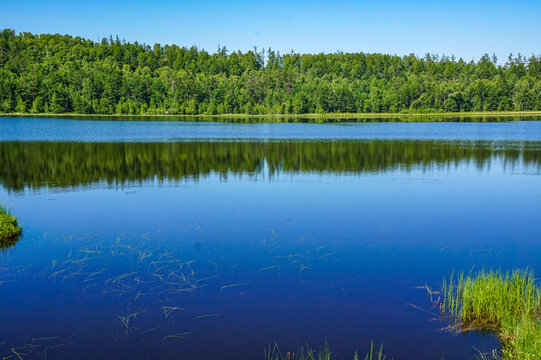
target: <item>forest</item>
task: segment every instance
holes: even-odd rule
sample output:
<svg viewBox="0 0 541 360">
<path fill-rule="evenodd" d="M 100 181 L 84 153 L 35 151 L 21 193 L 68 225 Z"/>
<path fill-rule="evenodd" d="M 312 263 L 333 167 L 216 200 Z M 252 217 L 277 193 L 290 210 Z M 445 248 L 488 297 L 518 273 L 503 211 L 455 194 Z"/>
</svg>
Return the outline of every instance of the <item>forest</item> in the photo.
<svg viewBox="0 0 541 360">
<path fill-rule="evenodd" d="M 121 114 L 142 115 L 147 114 L 210 115 L 225 114 L 402 113 L 541 110 L 541 56 L 510 55 L 505 62 L 499 62 L 495 55 L 484 54 L 477 62 L 430 54 L 423 56 L 333 52 L 316 54 L 281 53 L 270 49 L 255 49 L 245 52 L 233 51 L 221 46 L 213 53 L 191 46 L 130 43 L 113 36 L 96 41 L 70 35 L 18 33 L 11 29 L 3 29 L 0 36 L 0 113 L 101 114 Z"/>
</svg>

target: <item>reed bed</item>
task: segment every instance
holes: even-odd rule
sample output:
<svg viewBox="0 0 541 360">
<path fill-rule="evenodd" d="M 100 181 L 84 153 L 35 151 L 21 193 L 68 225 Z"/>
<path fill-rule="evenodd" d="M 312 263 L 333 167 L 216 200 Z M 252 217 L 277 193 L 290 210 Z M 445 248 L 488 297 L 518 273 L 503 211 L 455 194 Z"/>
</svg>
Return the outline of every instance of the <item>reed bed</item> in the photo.
<svg viewBox="0 0 541 360">
<path fill-rule="evenodd" d="M 504 273 L 500 271 L 490 270 L 482 270 L 475 274 L 453 273 L 448 280 L 444 280 L 438 303 L 442 314 L 452 322 L 452 328 L 458 331 L 487 330 L 497 333 L 501 346 L 501 354 L 492 354 L 490 358 L 500 358 L 506 360 L 541 359 L 541 288 L 535 279 L 533 272 L 528 270 L 523 271 L 519 270 Z"/>
</svg>

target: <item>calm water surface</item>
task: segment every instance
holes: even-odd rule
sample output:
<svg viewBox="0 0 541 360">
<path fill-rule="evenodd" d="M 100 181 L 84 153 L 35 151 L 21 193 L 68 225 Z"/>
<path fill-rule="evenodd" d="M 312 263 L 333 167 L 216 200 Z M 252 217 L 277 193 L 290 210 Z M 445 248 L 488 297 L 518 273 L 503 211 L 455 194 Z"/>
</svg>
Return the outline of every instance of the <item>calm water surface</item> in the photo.
<svg viewBox="0 0 541 360">
<path fill-rule="evenodd" d="M 461 122 L 445 122 L 403 123 L 397 122 L 383 123 L 343 123 L 321 124 L 289 123 L 259 123 L 237 124 L 214 122 L 150 121 L 100 121 L 30 118 L 13 118 L 5 117 L 0 119 L 0 139 L 19 141 L 37 140 L 46 141 L 81 141 L 90 142 L 119 141 L 123 142 L 152 141 L 184 141 L 188 139 L 346 139 L 373 138 L 398 139 L 455 139 L 526 140 L 541 141 L 541 121 L 518 121 L 481 123 Z"/>
<path fill-rule="evenodd" d="M 426 283 L 436 288 L 451 271 L 485 267 L 508 269 L 529 267 L 541 273 L 541 122 L 484 123 L 280 124 L 241 124 L 87 121 L 0 118 L 0 201 L 8 206 L 24 225 L 24 237 L 0 253 L 0 356 L 27 359 L 262 359 L 264 349 L 275 341 L 287 352 L 306 342 L 316 347 L 327 341 L 339 359 L 351 359 L 354 351 L 366 352 L 372 340 L 394 359 L 467 359 L 498 346 L 493 336 L 478 334 L 457 335 L 443 330 L 448 324 L 437 316 L 421 286 Z"/>
</svg>

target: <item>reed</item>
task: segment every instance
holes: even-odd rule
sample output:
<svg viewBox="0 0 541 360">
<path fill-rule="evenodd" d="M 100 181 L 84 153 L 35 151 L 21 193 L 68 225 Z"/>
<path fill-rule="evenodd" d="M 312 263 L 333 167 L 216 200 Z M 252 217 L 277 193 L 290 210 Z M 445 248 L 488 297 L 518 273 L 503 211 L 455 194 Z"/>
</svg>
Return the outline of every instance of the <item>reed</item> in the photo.
<svg viewBox="0 0 541 360">
<path fill-rule="evenodd" d="M 493 331 L 497 334 L 501 344 L 501 358 L 506 360 L 525 359 L 541 359 L 541 289 L 534 276 L 533 272 L 528 270 L 523 271 L 519 270 L 508 272 L 482 270 L 475 274 L 453 273 L 448 280 L 444 280 L 440 297 L 438 301 L 441 313 L 454 323 L 453 327 L 460 331 L 484 330 Z"/>
<path fill-rule="evenodd" d="M 274 346 L 269 345 L 268 349 L 265 350 L 265 360 L 336 360 L 336 354 L 331 351 L 327 342 L 318 350 L 315 350 L 308 345 L 300 346 L 296 352 L 290 352 L 282 353 L 275 342 Z M 380 346 L 379 350 L 375 349 L 373 343 L 371 343 L 370 351 L 365 355 L 364 360 L 385 360 L 386 357 L 383 353 L 383 345 Z M 359 356 L 356 351 L 353 356 L 353 360 L 359 360 Z"/>
</svg>

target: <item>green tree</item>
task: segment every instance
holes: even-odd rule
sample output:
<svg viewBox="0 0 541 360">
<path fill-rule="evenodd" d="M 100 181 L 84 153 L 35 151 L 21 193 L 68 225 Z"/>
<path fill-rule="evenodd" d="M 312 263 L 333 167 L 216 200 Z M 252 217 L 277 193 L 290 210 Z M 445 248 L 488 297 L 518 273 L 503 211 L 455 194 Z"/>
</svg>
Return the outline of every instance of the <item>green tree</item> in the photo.
<svg viewBox="0 0 541 360">
<path fill-rule="evenodd" d="M 430 54 L 421 58 L 411 54 L 403 57 L 384 54 L 348 53 L 308 54 L 295 53 L 281 54 L 271 49 L 230 52 L 222 46 L 213 54 L 197 48 L 156 44 L 152 46 L 127 42 L 111 37 L 97 42 L 67 35 L 37 35 L 5 29 L 0 34 L 0 112 L 22 111 L 59 113 L 144 114 L 225 114 L 236 113 L 257 114 L 270 113 L 397 112 L 454 111 L 537 110 L 541 108 L 541 57 L 510 56 L 505 64 L 498 64 L 495 56 L 484 55 L 477 62 Z"/>
<path fill-rule="evenodd" d="M 44 105 L 44 101 L 42 97 L 41 96 L 37 96 L 32 103 L 31 111 L 29 112 L 34 113 L 43 113 L 45 108 Z"/>
<path fill-rule="evenodd" d="M 25 113 L 26 111 L 26 105 L 25 103 L 20 96 L 18 98 L 17 96 L 17 101 L 16 105 L 15 110 L 17 113 Z"/>
</svg>

